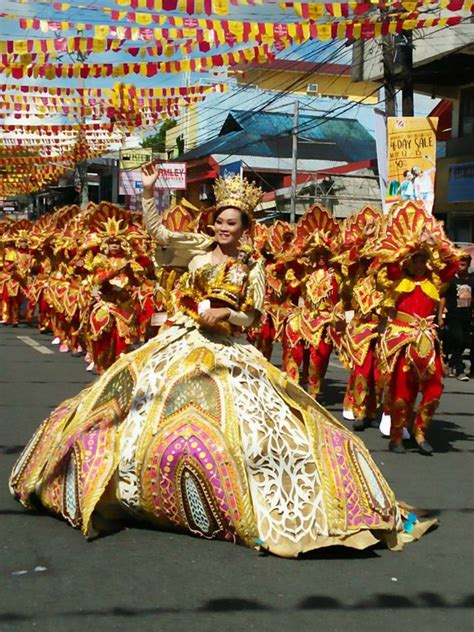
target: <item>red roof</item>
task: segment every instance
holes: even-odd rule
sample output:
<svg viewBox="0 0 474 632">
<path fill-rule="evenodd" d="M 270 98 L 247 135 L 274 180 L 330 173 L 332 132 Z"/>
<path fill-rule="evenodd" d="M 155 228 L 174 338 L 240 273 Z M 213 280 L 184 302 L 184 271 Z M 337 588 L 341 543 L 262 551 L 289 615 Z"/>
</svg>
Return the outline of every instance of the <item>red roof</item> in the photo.
<svg viewBox="0 0 474 632">
<path fill-rule="evenodd" d="M 442 99 L 432 110 L 429 115 L 431 117 L 438 117 L 439 119 L 436 135 L 436 139 L 439 141 L 449 140 L 452 135 L 452 122 L 453 102 L 448 99 Z"/>
</svg>

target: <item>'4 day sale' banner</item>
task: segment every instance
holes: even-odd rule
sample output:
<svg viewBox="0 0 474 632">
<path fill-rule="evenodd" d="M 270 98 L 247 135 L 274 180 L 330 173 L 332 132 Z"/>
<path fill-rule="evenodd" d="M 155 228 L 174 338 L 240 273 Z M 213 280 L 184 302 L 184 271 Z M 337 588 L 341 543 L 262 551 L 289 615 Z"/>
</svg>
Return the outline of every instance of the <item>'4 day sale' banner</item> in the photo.
<svg viewBox="0 0 474 632">
<path fill-rule="evenodd" d="M 415 200 L 422 201 L 428 213 L 432 213 L 434 202 L 434 187 L 436 167 L 436 133 L 438 118 L 434 117 L 388 117 L 387 123 L 388 175 L 388 185 L 385 200 L 386 209 L 395 203 L 407 200 Z"/>
</svg>

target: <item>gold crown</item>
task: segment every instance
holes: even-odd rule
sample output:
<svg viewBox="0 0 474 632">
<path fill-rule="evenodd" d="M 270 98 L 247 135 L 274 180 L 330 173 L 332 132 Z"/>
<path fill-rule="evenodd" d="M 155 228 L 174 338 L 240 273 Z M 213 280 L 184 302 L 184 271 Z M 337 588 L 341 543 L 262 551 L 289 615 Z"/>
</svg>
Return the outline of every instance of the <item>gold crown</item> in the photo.
<svg viewBox="0 0 474 632">
<path fill-rule="evenodd" d="M 250 217 L 252 216 L 252 212 L 259 203 L 263 196 L 263 192 L 261 188 L 238 175 L 233 176 L 228 176 L 224 178 L 219 178 L 216 182 L 214 189 L 216 200 L 216 211 L 228 207 L 233 207 L 238 209 Z"/>
</svg>

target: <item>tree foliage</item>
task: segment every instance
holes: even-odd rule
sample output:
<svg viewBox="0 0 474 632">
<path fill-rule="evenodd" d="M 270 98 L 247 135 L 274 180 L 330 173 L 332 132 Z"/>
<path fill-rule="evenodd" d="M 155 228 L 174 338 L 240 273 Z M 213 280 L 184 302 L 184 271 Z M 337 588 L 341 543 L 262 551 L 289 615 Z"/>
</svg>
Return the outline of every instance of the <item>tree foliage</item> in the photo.
<svg viewBox="0 0 474 632">
<path fill-rule="evenodd" d="M 174 128 L 177 124 L 175 120 L 167 119 L 161 126 L 159 130 L 156 134 L 149 136 L 141 142 L 141 146 L 144 148 L 151 148 L 155 152 L 162 153 L 166 151 L 166 134 L 167 130 Z"/>
</svg>

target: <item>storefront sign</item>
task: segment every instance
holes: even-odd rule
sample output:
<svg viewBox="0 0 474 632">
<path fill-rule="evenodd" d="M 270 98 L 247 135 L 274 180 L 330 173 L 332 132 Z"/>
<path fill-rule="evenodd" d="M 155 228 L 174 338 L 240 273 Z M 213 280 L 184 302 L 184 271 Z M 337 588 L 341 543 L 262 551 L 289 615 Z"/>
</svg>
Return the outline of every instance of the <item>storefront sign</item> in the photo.
<svg viewBox="0 0 474 632">
<path fill-rule="evenodd" d="M 164 163 L 159 166 L 159 176 L 155 187 L 159 189 L 178 190 L 182 190 L 186 189 L 187 183 L 187 167 L 186 163 Z"/>
<path fill-rule="evenodd" d="M 151 160 L 153 155 L 151 148 L 137 148 L 139 149 L 120 150 L 120 170 L 134 170 L 138 169 L 143 165 Z"/>
</svg>

